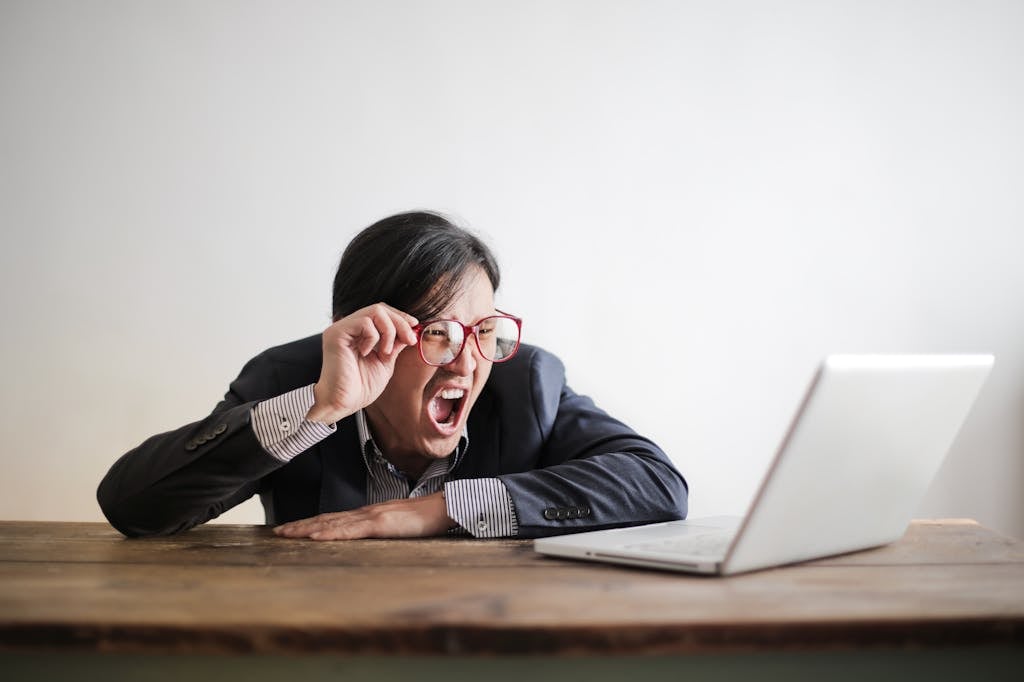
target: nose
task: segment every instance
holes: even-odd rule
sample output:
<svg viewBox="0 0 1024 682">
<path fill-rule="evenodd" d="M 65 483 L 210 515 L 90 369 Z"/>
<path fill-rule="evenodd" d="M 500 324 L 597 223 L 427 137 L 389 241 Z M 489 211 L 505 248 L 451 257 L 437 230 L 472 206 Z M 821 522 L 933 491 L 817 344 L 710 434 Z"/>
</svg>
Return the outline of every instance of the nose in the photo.
<svg viewBox="0 0 1024 682">
<path fill-rule="evenodd" d="M 482 358 L 479 354 L 479 350 L 476 345 L 475 340 L 471 337 L 467 337 L 462 351 L 456 359 L 444 367 L 444 369 L 459 376 L 468 376 L 472 375 Z"/>
</svg>

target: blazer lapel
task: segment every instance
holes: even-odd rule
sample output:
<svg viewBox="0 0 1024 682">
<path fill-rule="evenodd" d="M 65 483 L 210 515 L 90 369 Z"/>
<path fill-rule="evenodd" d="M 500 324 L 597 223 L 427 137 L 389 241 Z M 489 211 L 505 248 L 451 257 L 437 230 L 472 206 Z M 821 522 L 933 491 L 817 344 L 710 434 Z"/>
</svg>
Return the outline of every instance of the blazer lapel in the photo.
<svg viewBox="0 0 1024 682">
<path fill-rule="evenodd" d="M 501 435 L 500 422 L 497 418 L 495 401 L 489 392 L 484 391 L 470 413 L 468 425 L 469 442 L 467 451 L 452 477 L 456 479 L 493 477 L 502 474 L 500 440 Z"/>
<path fill-rule="evenodd" d="M 367 471 L 361 451 L 354 417 L 348 417 L 337 424 L 337 432 L 322 441 L 319 447 L 321 460 L 322 474 L 319 507 L 319 512 L 324 513 L 348 510 L 365 506 L 367 502 L 367 493 L 366 489 Z"/>
</svg>

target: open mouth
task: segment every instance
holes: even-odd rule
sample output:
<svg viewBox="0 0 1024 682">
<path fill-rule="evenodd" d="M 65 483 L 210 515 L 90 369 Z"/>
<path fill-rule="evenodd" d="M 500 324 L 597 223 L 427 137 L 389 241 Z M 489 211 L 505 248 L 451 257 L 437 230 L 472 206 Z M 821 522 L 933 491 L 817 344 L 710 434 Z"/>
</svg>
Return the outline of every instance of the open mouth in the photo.
<svg viewBox="0 0 1024 682">
<path fill-rule="evenodd" d="M 429 402 L 428 409 L 431 418 L 441 430 L 446 432 L 452 430 L 458 422 L 466 400 L 467 390 L 460 388 L 445 388 L 438 392 Z"/>
</svg>

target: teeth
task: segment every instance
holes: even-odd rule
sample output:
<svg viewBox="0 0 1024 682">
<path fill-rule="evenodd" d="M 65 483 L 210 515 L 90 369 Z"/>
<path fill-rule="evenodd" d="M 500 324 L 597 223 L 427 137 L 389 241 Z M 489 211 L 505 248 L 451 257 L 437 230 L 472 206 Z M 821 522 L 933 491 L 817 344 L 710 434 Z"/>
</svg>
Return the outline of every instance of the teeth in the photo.
<svg viewBox="0 0 1024 682">
<path fill-rule="evenodd" d="M 461 399 L 465 395 L 465 391 L 462 389 L 445 389 L 440 394 L 442 398 L 452 400 L 457 399 Z"/>
</svg>

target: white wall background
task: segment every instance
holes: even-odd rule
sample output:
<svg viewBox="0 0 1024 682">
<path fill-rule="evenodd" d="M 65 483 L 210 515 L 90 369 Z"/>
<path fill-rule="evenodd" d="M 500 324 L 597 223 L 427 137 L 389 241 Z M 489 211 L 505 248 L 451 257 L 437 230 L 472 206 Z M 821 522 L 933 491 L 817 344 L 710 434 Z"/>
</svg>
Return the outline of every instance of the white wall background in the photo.
<svg viewBox="0 0 1024 682">
<path fill-rule="evenodd" d="M 831 351 L 991 351 L 998 366 L 921 509 L 922 516 L 970 516 L 1011 535 L 1024 536 L 1024 178 L 1024 3 L 987 1 L 713 2 L 187 2 L 0 0 L 0 299 L 3 311 L 0 518 L 99 520 L 94 488 L 112 460 L 147 436 L 201 417 L 215 404 L 246 359 L 266 347 L 318 331 L 329 322 L 331 276 L 342 248 L 358 229 L 391 212 L 423 206 L 451 212 L 479 230 L 498 252 L 506 275 L 499 303 L 525 317 L 527 339 L 560 353 L 575 387 L 663 444 L 692 483 L 692 514 L 742 513 L 820 356 Z M 261 522 L 259 505 L 252 501 L 224 517 L 238 522 Z"/>
</svg>

